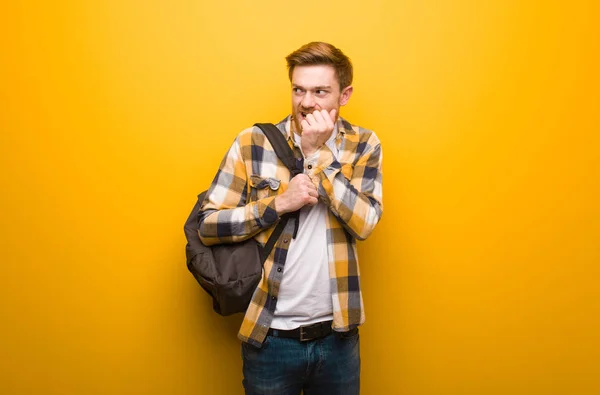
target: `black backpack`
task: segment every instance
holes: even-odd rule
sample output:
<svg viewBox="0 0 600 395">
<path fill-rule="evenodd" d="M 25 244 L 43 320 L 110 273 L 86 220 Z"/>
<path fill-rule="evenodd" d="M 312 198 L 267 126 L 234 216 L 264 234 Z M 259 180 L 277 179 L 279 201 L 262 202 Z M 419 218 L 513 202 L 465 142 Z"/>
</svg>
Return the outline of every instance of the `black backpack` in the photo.
<svg viewBox="0 0 600 395">
<path fill-rule="evenodd" d="M 209 246 L 203 245 L 198 235 L 199 221 L 199 210 L 205 195 L 206 191 L 199 195 L 196 203 L 184 226 L 184 230 L 187 241 L 186 250 L 187 266 L 202 288 L 213 297 L 213 309 L 219 314 L 225 316 L 240 312 L 245 312 L 262 275 L 262 266 L 285 227 L 289 218 L 295 216 L 297 225 L 298 217 L 298 212 L 283 215 L 264 247 L 251 238 L 242 242 Z M 257 124 L 256 125 L 262 130 L 272 145 L 278 157 L 290 170 L 292 177 L 302 172 L 296 165 L 296 160 L 282 132 L 273 124 Z"/>
</svg>

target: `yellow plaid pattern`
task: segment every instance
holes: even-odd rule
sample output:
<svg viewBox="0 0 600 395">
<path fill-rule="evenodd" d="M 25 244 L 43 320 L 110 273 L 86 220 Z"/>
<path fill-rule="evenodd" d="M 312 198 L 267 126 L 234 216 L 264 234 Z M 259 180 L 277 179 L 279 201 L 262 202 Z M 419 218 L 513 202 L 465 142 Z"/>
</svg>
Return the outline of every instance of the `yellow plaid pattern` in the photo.
<svg viewBox="0 0 600 395">
<path fill-rule="evenodd" d="M 336 139 L 337 159 L 326 145 L 319 149 L 315 165 L 304 169 L 318 189 L 320 201 L 329 207 L 327 226 L 328 259 L 334 315 L 333 330 L 347 331 L 363 323 L 365 319 L 360 283 L 356 239 L 363 240 L 372 232 L 382 215 L 382 155 L 380 142 L 374 132 L 351 124 L 340 117 L 337 122 L 338 135 Z M 199 233 L 201 240 L 208 245 L 241 241 L 253 237 L 261 244 L 265 244 L 279 219 L 274 206 L 274 198 L 286 190 L 290 179 L 290 172 L 277 157 L 269 141 L 257 126 L 240 132 L 225 156 L 202 204 Z M 245 315 L 238 337 L 260 348 L 271 324 L 285 267 L 285 260 L 295 226 L 294 220 L 290 220 L 264 264 L 263 275 Z M 277 125 L 301 163 L 302 154 L 294 142 L 291 130 L 291 120 L 289 116 Z"/>
</svg>

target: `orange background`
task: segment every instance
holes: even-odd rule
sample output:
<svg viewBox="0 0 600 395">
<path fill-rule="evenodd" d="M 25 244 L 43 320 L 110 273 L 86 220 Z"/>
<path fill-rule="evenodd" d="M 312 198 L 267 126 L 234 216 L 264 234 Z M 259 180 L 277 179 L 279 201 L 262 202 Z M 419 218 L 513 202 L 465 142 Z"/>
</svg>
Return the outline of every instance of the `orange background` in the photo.
<svg viewBox="0 0 600 395">
<path fill-rule="evenodd" d="M 241 394 L 241 358 L 236 333 L 241 317 L 219 318 L 185 267 L 183 225 L 198 193 L 210 184 L 220 160 L 237 133 L 255 122 L 278 121 L 290 111 L 290 91 L 283 56 L 312 40 L 330 41 L 344 50 L 355 63 L 355 93 L 341 115 L 378 133 L 384 148 L 384 217 L 371 238 L 360 246 L 367 323 L 362 329 L 363 394 L 450 395 L 591 395 L 600 393 L 600 266 L 600 149 L 599 7 L 596 1 L 343 1 L 287 3 L 272 0 L 224 2 L 182 1 L 59 1 L 49 2 L 7 2 L 0 6 L 0 150 L 1 176 L 0 355 L 0 394 Z"/>
</svg>

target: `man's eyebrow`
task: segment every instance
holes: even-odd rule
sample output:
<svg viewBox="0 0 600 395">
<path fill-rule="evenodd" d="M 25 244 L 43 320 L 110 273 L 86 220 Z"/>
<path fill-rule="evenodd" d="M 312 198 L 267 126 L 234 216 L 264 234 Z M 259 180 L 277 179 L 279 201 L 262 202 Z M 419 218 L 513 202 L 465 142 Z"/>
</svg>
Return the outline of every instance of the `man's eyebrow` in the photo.
<svg viewBox="0 0 600 395">
<path fill-rule="evenodd" d="M 309 89 L 316 90 L 330 90 L 331 88 L 332 87 L 327 85 L 325 86 L 317 86 Z M 296 84 L 292 84 L 293 88 L 296 88 L 307 89 L 301 85 Z"/>
</svg>

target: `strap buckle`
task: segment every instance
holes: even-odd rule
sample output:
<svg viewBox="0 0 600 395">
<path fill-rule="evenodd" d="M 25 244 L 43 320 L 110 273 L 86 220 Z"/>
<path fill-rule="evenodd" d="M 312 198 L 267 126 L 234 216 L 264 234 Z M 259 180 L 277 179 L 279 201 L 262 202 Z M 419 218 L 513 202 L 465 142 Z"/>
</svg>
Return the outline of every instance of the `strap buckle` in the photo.
<svg viewBox="0 0 600 395">
<path fill-rule="evenodd" d="M 308 334 L 308 331 L 304 329 L 306 329 L 306 327 L 301 327 L 300 330 L 300 336 L 299 340 L 302 342 L 304 342 L 312 340 L 316 338 L 317 337 L 313 335 L 315 334 Z"/>
<path fill-rule="evenodd" d="M 302 326 L 300 328 L 300 333 L 299 340 L 302 342 L 310 341 L 324 336 L 323 323 L 317 323 L 312 325 Z"/>
</svg>

